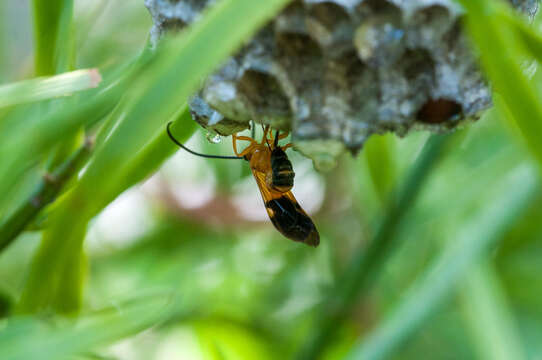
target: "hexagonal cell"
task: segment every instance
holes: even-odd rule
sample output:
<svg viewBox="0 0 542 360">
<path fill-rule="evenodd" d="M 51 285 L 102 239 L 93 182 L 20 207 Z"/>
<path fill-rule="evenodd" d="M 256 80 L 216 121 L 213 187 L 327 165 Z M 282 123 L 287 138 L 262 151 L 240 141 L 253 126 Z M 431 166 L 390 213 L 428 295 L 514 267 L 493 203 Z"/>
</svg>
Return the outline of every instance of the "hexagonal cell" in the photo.
<svg viewBox="0 0 542 360">
<path fill-rule="evenodd" d="M 251 109 L 255 120 L 271 125 L 276 128 L 289 129 L 289 123 L 287 119 L 291 118 L 292 114 L 288 98 L 281 87 L 276 78 L 269 74 L 253 70 L 246 70 L 237 83 L 237 87 L 239 94 L 245 101 L 247 107 Z"/>
<path fill-rule="evenodd" d="M 425 7 L 420 7 L 409 17 L 409 29 L 406 41 L 409 47 L 423 47 L 429 49 L 434 48 L 437 43 L 442 42 L 443 37 L 449 32 L 451 27 L 457 22 L 457 15 L 448 8 L 439 4 L 436 4 Z"/>
<path fill-rule="evenodd" d="M 453 21 L 456 18 L 452 14 L 449 9 L 441 4 L 436 4 L 425 7 L 420 7 L 418 11 L 416 11 L 412 17 L 412 20 L 419 24 L 423 24 L 430 25 L 436 23 L 445 23 Z"/>
<path fill-rule="evenodd" d="M 356 8 L 356 13 L 362 18 L 370 18 L 376 14 L 381 15 L 385 14 L 385 15 L 393 17 L 402 17 L 403 13 L 402 8 L 390 1 L 386 0 L 363 0 Z"/>
<path fill-rule="evenodd" d="M 333 2 L 329 1 L 325 1 L 309 6 L 306 21 L 307 30 L 313 39 L 320 44 L 321 47 L 326 48 L 327 53 L 332 55 L 337 58 L 344 52 L 352 48 L 352 38 L 353 34 L 352 27 L 352 23 L 349 15 L 344 8 Z"/>
<path fill-rule="evenodd" d="M 276 39 L 277 53 L 285 57 L 299 57 L 311 59 L 320 57 L 323 55 L 322 50 L 316 42 L 312 38 L 307 35 L 289 32 L 281 32 L 277 34 Z"/>
<path fill-rule="evenodd" d="M 402 23 L 397 17 L 389 16 L 375 16 L 362 23 L 355 31 L 354 44 L 358 52 L 359 58 L 372 67 L 390 66 L 401 58 L 406 48 L 404 39 L 405 33 Z"/>
</svg>

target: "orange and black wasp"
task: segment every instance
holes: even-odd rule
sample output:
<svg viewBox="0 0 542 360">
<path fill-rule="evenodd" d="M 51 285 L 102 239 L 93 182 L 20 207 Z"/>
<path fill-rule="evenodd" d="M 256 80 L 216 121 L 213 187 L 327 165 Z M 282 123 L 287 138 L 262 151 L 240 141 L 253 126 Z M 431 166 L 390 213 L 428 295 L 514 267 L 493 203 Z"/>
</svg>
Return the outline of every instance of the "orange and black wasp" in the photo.
<svg viewBox="0 0 542 360">
<path fill-rule="evenodd" d="M 225 156 L 201 154 L 187 148 L 175 139 L 170 130 L 170 123 L 167 127 L 167 132 L 172 141 L 185 150 L 195 155 L 208 158 L 231 159 L 243 159 L 249 162 L 252 172 L 260 191 L 268 214 L 275 228 L 286 237 L 292 240 L 316 247 L 320 243 L 319 234 L 313 222 L 299 204 L 291 191 L 294 183 L 295 174 L 292 165 L 284 151 L 292 145 L 279 146 L 278 141 L 287 137 L 287 133 L 280 134 L 277 130 L 274 136 L 270 130 L 269 126 L 265 126 L 262 141 L 258 142 L 251 137 L 232 135 L 233 150 L 236 156 Z M 239 152 L 237 146 L 238 139 L 251 142 L 246 148 Z"/>
</svg>

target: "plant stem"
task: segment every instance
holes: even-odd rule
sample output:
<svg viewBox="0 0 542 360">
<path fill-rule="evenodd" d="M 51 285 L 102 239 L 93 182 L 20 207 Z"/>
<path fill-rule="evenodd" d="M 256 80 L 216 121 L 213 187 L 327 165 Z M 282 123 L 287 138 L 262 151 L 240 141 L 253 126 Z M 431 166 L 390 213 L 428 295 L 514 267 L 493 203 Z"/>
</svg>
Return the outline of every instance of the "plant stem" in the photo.
<svg viewBox="0 0 542 360">
<path fill-rule="evenodd" d="M 423 188 L 423 184 L 440 158 L 451 138 L 451 134 L 440 135 L 434 135 L 428 140 L 402 188 L 401 188 L 395 201 L 390 202 L 388 211 L 375 236 L 367 248 L 361 247 L 354 256 L 342 275 L 337 280 L 338 288 L 329 291 L 330 295 L 324 303 L 320 318 L 314 328 L 315 330 L 306 346 L 302 349 L 296 358 L 301 359 L 316 359 L 327 344 L 343 319 L 348 315 L 359 294 L 367 289 L 371 282 L 377 275 L 394 247 L 397 232 L 404 217 L 413 204 L 418 195 Z"/>
<path fill-rule="evenodd" d="M 73 0 L 33 0 L 34 30 L 35 52 L 35 67 L 37 76 L 51 75 L 61 73 L 67 71 L 70 67 L 72 58 L 73 46 L 72 28 L 73 6 Z"/>
<path fill-rule="evenodd" d="M 105 201 L 100 201 L 95 207 L 88 209 L 87 213 L 83 214 L 81 204 L 77 199 L 72 199 L 72 194 L 67 194 L 56 202 L 48 220 L 48 229 L 44 232 L 41 246 L 33 260 L 31 271 L 16 311 L 22 313 L 30 313 L 45 309 L 52 308 L 61 313 L 68 314 L 76 313 L 80 307 L 82 284 L 81 275 L 83 271 L 82 246 L 88 222 L 94 216 L 124 191 L 151 174 L 170 156 L 178 150 L 177 146 L 169 138 L 164 129 L 139 152 L 135 156 L 130 162 L 117 170 L 123 174 L 122 181 L 104 196 Z M 197 124 L 192 119 L 186 104 L 176 115 L 172 128 L 175 135 L 180 141 L 186 141 L 195 131 Z M 64 232 L 61 236 L 51 230 L 57 221 L 56 217 L 60 211 L 72 214 L 77 211 L 79 216 L 72 218 L 69 228 L 64 227 Z M 51 271 L 50 282 L 43 282 L 43 272 Z M 64 261 L 52 264 L 50 259 L 55 256 L 60 256 Z M 64 241 L 69 237 L 72 241 Z"/>
<path fill-rule="evenodd" d="M 474 267 L 464 281 L 464 285 L 461 290 L 459 296 L 463 309 L 466 324 L 471 330 L 472 336 L 470 337 L 477 350 L 479 358 L 502 360 L 526 359 L 522 348 L 519 333 L 507 301 L 505 291 L 492 264 L 487 261 Z"/>
<path fill-rule="evenodd" d="M 0 108 L 10 107 L 16 105 L 51 99 L 58 97 L 72 95 L 73 93 L 97 87 L 101 81 L 101 75 L 97 69 L 86 69 L 65 73 L 60 75 L 36 78 L 12 83 L 0 86 Z"/>
<path fill-rule="evenodd" d="M 531 80 L 525 76 L 523 65 L 524 56 L 530 52 L 537 56 L 542 47 L 535 45 L 538 39 L 529 35 L 523 27 L 509 26 L 512 20 L 503 21 L 506 17 L 506 11 L 501 1 L 481 0 L 460 0 L 459 2 L 466 11 L 464 23 L 473 43 L 479 50 L 481 65 L 496 92 L 502 96 L 503 102 L 510 111 L 502 112 L 513 116 L 505 118 L 518 128 L 522 137 L 530 151 L 537 160 L 542 172 L 542 146 L 539 135 L 542 131 L 542 122 L 532 120 L 542 118 L 542 107 L 538 90 Z M 508 56 L 495 56 L 495 54 L 505 54 Z"/>
<path fill-rule="evenodd" d="M 404 294 L 400 302 L 379 323 L 378 327 L 358 340 L 358 344 L 353 347 L 346 359 L 350 360 L 357 359 L 372 360 L 387 359 L 418 330 L 422 327 L 425 321 L 438 310 L 452 293 L 459 281 L 473 275 L 468 271 L 500 241 L 505 238 L 505 234 L 539 197 L 539 179 L 534 169 L 524 165 L 520 165 L 508 173 L 496 188 L 492 189 L 487 202 L 478 203 L 479 197 L 472 200 L 478 204 L 480 210 L 475 214 L 468 210 L 464 211 L 469 221 L 458 222 L 459 226 L 451 234 L 447 233 L 442 234 L 446 239 L 446 245 L 441 254 L 435 258 L 427 268 Z M 482 331 L 487 332 L 494 325 L 479 319 L 479 324 L 483 327 Z M 497 345 L 493 343 L 489 345 L 496 349 Z M 491 355 L 489 359 L 496 359 Z M 509 341 L 514 341 L 510 336 Z M 512 354 L 513 350 L 506 353 Z"/>
<path fill-rule="evenodd" d="M 69 158 L 52 172 L 44 174 L 41 181 L 37 186 L 36 190 L 32 194 L 13 214 L 0 224 L 0 253 L 6 249 L 38 214 L 43 208 L 54 201 L 65 185 L 80 169 L 87 160 L 93 145 L 93 141 L 88 140 Z"/>
</svg>

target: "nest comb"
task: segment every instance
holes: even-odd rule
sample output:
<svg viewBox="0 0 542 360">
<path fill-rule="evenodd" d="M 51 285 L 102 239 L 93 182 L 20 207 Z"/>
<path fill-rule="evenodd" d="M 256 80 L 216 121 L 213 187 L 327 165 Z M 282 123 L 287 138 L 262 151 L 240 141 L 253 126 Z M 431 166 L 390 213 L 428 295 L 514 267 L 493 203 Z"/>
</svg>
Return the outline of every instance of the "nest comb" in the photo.
<svg viewBox="0 0 542 360">
<path fill-rule="evenodd" d="M 227 60 L 219 70 L 207 78 L 200 92 L 192 98 L 190 105 L 193 118 L 204 127 L 221 135 L 229 135 L 248 128 L 251 120 L 291 132 L 295 149 L 313 159 L 316 167 L 322 169 L 331 168 L 340 154 L 347 150 L 356 153 L 371 135 L 390 131 L 403 136 L 413 129 L 440 131 L 454 128 L 468 119 L 476 119 L 482 111 L 491 106 L 491 92 L 481 73 L 460 25 L 462 11 L 453 0 L 295 0 L 238 52 Z M 145 0 L 154 22 L 150 37 L 156 42 L 164 32 L 181 28 L 197 20 L 205 8 L 216 1 L 212 0 Z M 508 0 L 520 11 L 532 18 L 538 9 L 538 0 Z"/>
</svg>

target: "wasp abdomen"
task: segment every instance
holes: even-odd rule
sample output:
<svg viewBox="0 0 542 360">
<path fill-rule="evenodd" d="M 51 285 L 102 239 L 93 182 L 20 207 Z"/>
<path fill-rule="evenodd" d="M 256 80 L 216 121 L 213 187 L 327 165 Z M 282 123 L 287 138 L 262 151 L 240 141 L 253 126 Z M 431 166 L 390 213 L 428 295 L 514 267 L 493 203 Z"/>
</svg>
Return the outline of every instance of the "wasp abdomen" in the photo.
<svg viewBox="0 0 542 360">
<path fill-rule="evenodd" d="M 295 174 L 292 165 L 287 156 L 285 152 L 280 148 L 275 148 L 271 154 L 271 187 L 276 190 L 280 192 L 287 192 L 293 187 Z"/>
<path fill-rule="evenodd" d="M 292 240 L 305 243 L 312 246 L 318 246 L 320 241 L 318 232 L 313 222 L 294 200 L 283 195 L 282 197 L 270 200 L 265 203 L 268 212 L 273 225 L 286 237 Z"/>
</svg>

